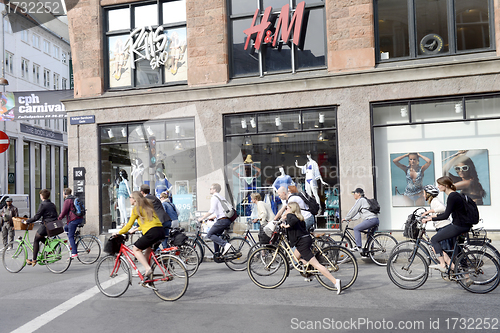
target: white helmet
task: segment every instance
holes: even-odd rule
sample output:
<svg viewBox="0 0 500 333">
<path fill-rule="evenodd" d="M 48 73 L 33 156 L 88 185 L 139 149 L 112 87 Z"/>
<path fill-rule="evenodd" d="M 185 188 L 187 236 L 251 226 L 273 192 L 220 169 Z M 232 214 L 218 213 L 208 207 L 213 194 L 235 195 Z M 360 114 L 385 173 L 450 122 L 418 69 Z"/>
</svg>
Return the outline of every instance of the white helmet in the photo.
<svg viewBox="0 0 500 333">
<path fill-rule="evenodd" d="M 439 194 L 439 190 L 436 186 L 432 185 L 426 185 L 424 188 L 424 190 L 425 192 L 430 194 L 435 197 L 436 196 Z"/>
</svg>

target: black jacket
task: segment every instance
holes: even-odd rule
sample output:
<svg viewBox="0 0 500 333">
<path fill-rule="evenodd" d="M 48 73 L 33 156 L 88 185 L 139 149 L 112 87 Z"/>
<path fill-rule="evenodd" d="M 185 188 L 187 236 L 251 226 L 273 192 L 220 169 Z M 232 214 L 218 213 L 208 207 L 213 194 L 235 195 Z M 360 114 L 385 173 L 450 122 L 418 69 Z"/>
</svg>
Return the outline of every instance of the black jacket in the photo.
<svg viewBox="0 0 500 333">
<path fill-rule="evenodd" d="M 445 220 L 451 215 L 453 219 L 452 224 L 463 227 L 471 227 L 472 225 L 468 218 L 464 202 L 460 194 L 456 192 L 453 192 L 449 194 L 447 201 L 446 208 L 445 212 L 436 216 L 431 219 L 434 221 Z"/>
<path fill-rule="evenodd" d="M 160 222 L 164 223 L 172 220 L 165 210 L 160 200 L 155 196 L 151 194 L 148 194 L 144 197 L 146 198 L 152 203 L 155 211 L 160 221 Z"/>
<path fill-rule="evenodd" d="M 50 199 L 48 199 L 41 202 L 37 212 L 34 216 L 26 221 L 28 223 L 32 223 L 39 220 L 41 218 L 43 223 L 54 221 L 58 219 L 58 215 L 57 210 L 55 204 L 50 201 Z"/>
<path fill-rule="evenodd" d="M 289 213 L 286 218 L 286 223 L 290 225 L 291 226 L 285 230 L 287 230 L 287 234 L 290 246 L 293 247 L 295 246 L 299 238 L 309 233 L 306 230 L 305 222 L 304 221 L 300 221 L 295 214 Z"/>
</svg>

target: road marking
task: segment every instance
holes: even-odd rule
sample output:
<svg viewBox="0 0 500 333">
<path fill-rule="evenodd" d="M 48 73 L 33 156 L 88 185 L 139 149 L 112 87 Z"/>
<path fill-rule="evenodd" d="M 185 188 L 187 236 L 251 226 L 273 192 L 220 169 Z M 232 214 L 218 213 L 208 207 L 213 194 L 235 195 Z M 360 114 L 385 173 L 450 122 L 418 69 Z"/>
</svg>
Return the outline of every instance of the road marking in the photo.
<svg viewBox="0 0 500 333">
<path fill-rule="evenodd" d="M 96 286 L 80 294 L 73 297 L 67 301 L 58 306 L 51 310 L 37 317 L 15 330 L 10 333 L 26 333 L 33 332 L 66 312 L 70 310 L 81 303 L 89 299 L 100 292 L 97 286 Z M 124 276 L 120 276 L 118 281 L 111 280 L 101 285 L 105 288 L 111 284 L 119 282 L 128 277 L 126 274 Z"/>
</svg>

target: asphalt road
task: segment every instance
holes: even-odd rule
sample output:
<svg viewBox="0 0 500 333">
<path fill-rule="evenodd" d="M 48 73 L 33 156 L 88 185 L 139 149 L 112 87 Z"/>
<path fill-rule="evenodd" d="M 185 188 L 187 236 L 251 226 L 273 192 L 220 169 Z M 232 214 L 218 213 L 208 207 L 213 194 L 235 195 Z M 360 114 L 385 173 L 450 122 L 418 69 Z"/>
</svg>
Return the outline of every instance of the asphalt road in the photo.
<svg viewBox="0 0 500 333">
<path fill-rule="evenodd" d="M 473 294 L 466 291 L 456 283 L 444 281 L 435 270 L 424 285 L 417 290 L 409 291 L 398 288 L 388 278 L 385 267 L 376 266 L 368 259 L 361 259 L 357 254 L 359 266 L 358 279 L 352 287 L 339 295 L 322 287 L 316 280 L 307 282 L 294 270 L 283 285 L 274 290 L 264 290 L 253 284 L 245 271 L 237 272 L 231 271 L 223 264 L 204 261 L 197 272 L 190 280 L 187 292 L 180 300 L 173 302 L 163 302 L 152 291 L 138 285 L 138 278 L 134 278 L 133 284 L 123 296 L 115 299 L 106 297 L 96 289 L 94 279 L 95 264 L 90 266 L 74 261 L 68 271 L 62 274 L 53 274 L 45 266 L 26 267 L 19 273 L 13 275 L 0 266 L 0 332 L 116 332 L 146 332 L 150 331 L 235 333 L 240 332 L 295 332 L 299 331 L 376 332 L 468 332 L 472 331 L 495 332 L 500 331 L 500 287 L 486 295 Z"/>
</svg>

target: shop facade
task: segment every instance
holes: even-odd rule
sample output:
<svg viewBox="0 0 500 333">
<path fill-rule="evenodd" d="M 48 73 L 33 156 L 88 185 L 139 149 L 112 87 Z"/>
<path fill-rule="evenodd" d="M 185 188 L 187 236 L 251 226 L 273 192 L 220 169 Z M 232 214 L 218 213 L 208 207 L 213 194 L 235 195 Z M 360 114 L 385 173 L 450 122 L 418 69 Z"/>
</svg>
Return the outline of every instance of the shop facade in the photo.
<svg viewBox="0 0 500 333">
<path fill-rule="evenodd" d="M 388 4 L 382 1 L 354 3 L 326 1 L 283 2 L 187 1 L 124 2 L 90 2 L 94 9 L 70 26 L 75 63 L 75 99 L 64 101 L 70 116 L 95 115 L 95 123 L 69 126 L 69 166 L 86 168 L 85 190 L 88 226 L 100 234 L 117 225 L 131 208 L 119 196 L 120 183 L 125 179 L 128 190 L 137 190 L 142 182 L 158 193 L 167 189 L 182 212 L 181 223 L 188 227 L 198 213 L 209 210 L 209 186 L 216 181 L 244 219 L 252 217 L 248 195 L 257 191 L 276 208 L 280 207 L 275 193 L 285 174 L 300 189 L 317 196 L 323 207 L 316 221 L 318 229 L 332 230 L 353 204 L 352 189 L 362 186 L 368 197 L 376 197 L 381 205 L 381 229 L 399 231 L 407 217 L 422 202 L 407 202 L 405 173 L 395 168 L 393 160 L 407 153 L 420 153 L 422 166 L 430 160 L 422 180 L 431 184 L 444 173 L 458 177 L 457 166 L 462 173 L 466 168 L 456 160 L 458 155 L 469 155 L 478 167 L 479 181 L 486 193 L 481 194 L 480 212 L 488 229 L 496 229 L 492 208 L 496 203 L 492 166 L 499 157 L 494 143 L 500 132 L 496 131 L 500 93 L 493 1 L 485 1 L 486 15 L 479 16 L 484 35 L 482 44 L 469 47 L 467 35 L 459 30 L 447 31 L 447 36 L 462 43 L 450 43 L 434 54 L 424 56 L 418 53 L 418 43 L 409 42 L 411 53 L 385 51 L 387 34 L 380 18 Z M 92 19 L 100 24 L 88 34 L 86 43 L 76 38 L 78 25 Z M 83 51 L 92 40 L 99 61 L 90 62 L 90 50 Z M 407 40 L 422 40 L 418 31 L 407 30 Z M 450 14 L 450 26 L 465 16 Z M 352 27 L 345 31 L 338 26 L 349 21 Z M 268 21 L 271 28 L 261 29 Z"/>
</svg>

